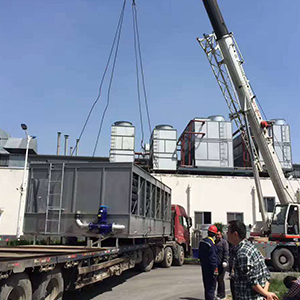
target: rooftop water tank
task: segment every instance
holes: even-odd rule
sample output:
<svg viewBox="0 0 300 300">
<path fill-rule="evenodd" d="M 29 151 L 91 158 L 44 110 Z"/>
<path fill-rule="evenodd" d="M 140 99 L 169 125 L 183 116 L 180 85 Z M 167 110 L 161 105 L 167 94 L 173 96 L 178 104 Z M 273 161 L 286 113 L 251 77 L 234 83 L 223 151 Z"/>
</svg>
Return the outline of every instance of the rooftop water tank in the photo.
<svg viewBox="0 0 300 300">
<path fill-rule="evenodd" d="M 225 122 L 225 120 L 224 116 L 220 115 L 211 115 L 213 116 L 209 116 L 208 119 L 212 120 L 210 121 L 219 122 Z"/>
<path fill-rule="evenodd" d="M 173 126 L 165 124 L 160 124 L 162 125 L 157 125 L 153 131 L 151 136 L 150 157 L 152 168 L 154 170 L 177 170 L 177 130 L 173 128 Z"/>
<path fill-rule="evenodd" d="M 225 120 L 224 116 L 218 115 L 214 115 L 207 118 L 195 118 L 189 122 L 185 129 L 180 137 L 181 149 L 181 167 L 218 167 L 233 168 L 233 159 L 232 136 L 232 126 L 231 122 Z"/>
<path fill-rule="evenodd" d="M 173 129 L 173 126 L 165 124 L 161 124 L 163 125 L 157 125 L 156 124 L 155 129 L 160 130 L 164 130 Z"/>
<path fill-rule="evenodd" d="M 125 121 L 116 121 L 111 127 L 111 142 L 110 153 L 109 158 L 110 162 L 134 162 L 135 152 L 135 128 L 131 122 Z"/>
<path fill-rule="evenodd" d="M 284 119 L 272 119 L 271 122 L 274 122 L 275 125 L 286 125 L 286 120 Z"/>
<path fill-rule="evenodd" d="M 128 126 L 132 126 L 133 124 L 131 122 L 127 121 L 117 121 L 113 124 L 116 126 L 126 126 L 124 127 Z"/>
<path fill-rule="evenodd" d="M 0 130 L 0 141 L 2 139 L 6 139 L 6 141 L 9 137 L 10 139 L 10 135 L 5 131 L 1 129 Z"/>
</svg>

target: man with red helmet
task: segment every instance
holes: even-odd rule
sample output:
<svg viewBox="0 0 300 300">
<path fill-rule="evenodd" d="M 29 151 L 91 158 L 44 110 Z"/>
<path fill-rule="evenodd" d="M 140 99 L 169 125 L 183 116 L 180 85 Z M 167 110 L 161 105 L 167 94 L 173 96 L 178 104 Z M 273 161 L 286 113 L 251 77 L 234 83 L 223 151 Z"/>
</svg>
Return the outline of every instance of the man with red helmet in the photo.
<svg viewBox="0 0 300 300">
<path fill-rule="evenodd" d="M 217 227 L 215 225 L 211 225 L 208 229 L 208 236 L 200 241 L 199 246 L 199 258 L 201 262 L 203 279 L 204 286 L 205 292 L 205 300 L 214 300 L 215 297 L 216 283 L 218 272 L 218 256 L 214 238 L 218 231 Z"/>
</svg>

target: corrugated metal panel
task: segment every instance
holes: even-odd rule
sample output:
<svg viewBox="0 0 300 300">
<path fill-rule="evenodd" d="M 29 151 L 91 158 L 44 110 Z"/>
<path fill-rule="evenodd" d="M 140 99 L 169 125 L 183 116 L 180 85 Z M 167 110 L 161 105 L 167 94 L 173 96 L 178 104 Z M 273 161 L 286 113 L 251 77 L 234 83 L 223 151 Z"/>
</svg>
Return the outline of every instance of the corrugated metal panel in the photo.
<svg viewBox="0 0 300 300">
<path fill-rule="evenodd" d="M 97 213 L 100 205 L 108 205 L 108 222 L 125 225 L 125 230 L 117 236 L 124 237 L 162 236 L 171 234 L 171 189 L 140 168 L 130 163 L 105 163 L 66 163 L 64 172 L 60 234 L 64 236 L 98 236 L 98 234 L 78 226 L 75 221 L 75 211 L 81 211 L 82 216 L 81 221 L 88 223 L 94 221 L 97 217 Z M 49 164 L 31 164 L 30 171 L 29 191 L 27 201 L 25 218 L 24 233 L 41 235 L 45 234 L 45 225 L 49 179 Z M 59 183 L 57 187 L 51 185 L 51 195 L 56 194 L 60 188 Z M 54 197 L 50 199 L 50 206 L 58 206 Z M 54 225 L 48 229 L 54 234 L 57 229 Z M 58 178 L 54 178 L 52 173 L 52 180 L 62 181 L 57 172 Z"/>
<path fill-rule="evenodd" d="M 232 126 L 231 122 L 224 121 L 225 119 L 220 116 L 213 116 L 209 118 L 204 119 L 200 118 L 196 118 L 190 122 L 184 131 L 191 132 L 191 134 L 186 134 L 185 141 L 181 143 L 183 149 L 184 161 L 186 165 L 190 165 L 196 167 L 226 167 L 233 168 L 233 156 L 232 133 Z"/>
<path fill-rule="evenodd" d="M 290 130 L 290 126 L 284 123 L 278 122 L 282 120 L 276 120 L 276 123 L 271 123 L 271 127 L 269 127 L 269 135 L 272 139 L 275 151 L 277 155 L 283 169 L 290 170 L 292 169 L 292 154 L 291 143 Z M 234 162 L 235 166 L 240 167 L 251 167 L 250 157 L 246 148 L 243 143 L 240 135 L 234 138 Z M 263 165 L 263 160 L 261 156 L 260 151 L 259 153 L 261 161 Z"/>
</svg>

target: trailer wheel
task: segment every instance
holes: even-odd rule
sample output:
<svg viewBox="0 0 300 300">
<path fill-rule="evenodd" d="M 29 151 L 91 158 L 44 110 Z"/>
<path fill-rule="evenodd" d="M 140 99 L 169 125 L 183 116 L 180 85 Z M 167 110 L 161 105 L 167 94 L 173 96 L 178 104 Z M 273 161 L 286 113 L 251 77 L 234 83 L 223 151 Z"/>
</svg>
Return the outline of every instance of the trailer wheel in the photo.
<svg viewBox="0 0 300 300">
<path fill-rule="evenodd" d="M 140 267 L 141 271 L 145 272 L 149 272 L 153 267 L 154 263 L 154 257 L 153 252 L 151 248 L 147 248 L 143 253 L 142 262 L 140 263 Z"/>
<path fill-rule="evenodd" d="M 64 287 L 64 283 L 63 279 L 62 274 L 59 269 L 53 269 L 55 270 L 49 272 L 40 274 L 40 278 L 37 286 L 33 293 L 32 300 L 61 300 L 63 295 Z"/>
<path fill-rule="evenodd" d="M 11 275 L 7 280 L 6 279 L 0 287 L 0 299 L 3 300 L 31 300 L 32 298 L 32 290 L 31 283 L 27 274 L 23 273 L 19 273 L 21 274 L 15 274 Z"/>
<path fill-rule="evenodd" d="M 272 260 L 273 264 L 273 265 L 277 271 L 288 271 L 293 268 L 294 262 L 294 257 L 290 250 L 289 250 L 285 248 L 281 248 L 274 251 Z"/>
<path fill-rule="evenodd" d="M 178 251 L 177 249 L 178 253 L 178 258 L 174 258 L 173 265 L 178 266 L 182 266 L 184 263 L 185 252 L 183 247 L 182 246 L 178 246 Z"/>
<path fill-rule="evenodd" d="M 162 262 L 162 267 L 166 268 L 170 268 L 173 262 L 173 252 L 171 248 L 172 247 L 166 247 L 164 251 L 164 258 Z"/>
</svg>

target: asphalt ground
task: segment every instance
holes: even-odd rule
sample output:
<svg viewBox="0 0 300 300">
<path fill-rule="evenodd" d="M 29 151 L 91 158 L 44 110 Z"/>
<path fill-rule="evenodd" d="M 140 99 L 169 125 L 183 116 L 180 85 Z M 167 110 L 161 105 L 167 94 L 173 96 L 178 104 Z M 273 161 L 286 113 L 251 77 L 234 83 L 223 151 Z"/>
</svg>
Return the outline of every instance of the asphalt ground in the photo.
<svg viewBox="0 0 300 300">
<path fill-rule="evenodd" d="M 102 282 L 88 286 L 79 291 L 64 294 L 64 300 L 149 300 L 204 300 L 204 290 L 202 280 L 201 267 L 198 265 L 185 265 L 181 267 L 172 267 L 168 269 L 162 268 L 155 268 L 146 273 L 142 273 L 132 270 L 125 271 L 124 273 L 119 276 L 115 276 L 107 279 Z M 229 285 L 229 280 L 225 278 L 226 290 L 226 294 L 230 294 Z"/>
</svg>

